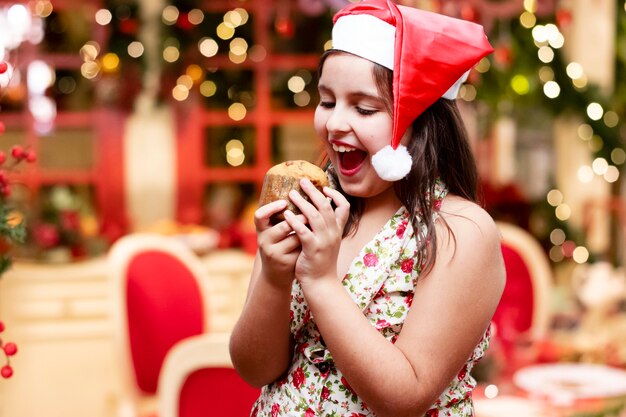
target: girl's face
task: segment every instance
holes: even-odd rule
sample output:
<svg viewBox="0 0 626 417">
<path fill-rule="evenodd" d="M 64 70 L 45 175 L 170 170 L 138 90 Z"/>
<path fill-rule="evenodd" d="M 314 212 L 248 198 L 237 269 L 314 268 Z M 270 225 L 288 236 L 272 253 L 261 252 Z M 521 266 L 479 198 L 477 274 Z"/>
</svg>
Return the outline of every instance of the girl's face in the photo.
<svg viewBox="0 0 626 417">
<path fill-rule="evenodd" d="M 324 62 L 318 87 L 320 96 L 320 102 L 315 112 L 314 125 L 316 132 L 323 142 L 330 159 L 336 171 L 343 190 L 350 195 L 365 198 L 378 196 L 384 194 L 394 195 L 392 183 L 379 178 L 371 163 L 371 156 L 390 143 L 392 132 L 392 118 L 388 111 L 383 98 L 379 92 L 373 74 L 373 63 L 365 59 L 347 53 L 339 53 L 328 56 Z"/>
</svg>

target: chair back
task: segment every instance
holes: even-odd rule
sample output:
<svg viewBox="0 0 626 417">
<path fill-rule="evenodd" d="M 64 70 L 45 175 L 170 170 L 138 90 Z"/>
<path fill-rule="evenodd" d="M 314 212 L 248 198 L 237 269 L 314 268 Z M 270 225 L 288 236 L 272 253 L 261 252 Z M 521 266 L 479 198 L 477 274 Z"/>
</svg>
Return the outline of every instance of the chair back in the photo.
<svg viewBox="0 0 626 417">
<path fill-rule="evenodd" d="M 172 238 L 149 234 L 131 234 L 116 241 L 109 253 L 109 262 L 113 278 L 118 351 L 121 359 L 125 384 L 124 389 L 132 392 L 134 397 L 152 396 L 156 394 L 159 374 L 167 352 L 180 340 L 203 333 L 207 330 L 206 300 L 200 281 L 205 273 L 200 262 L 189 248 Z"/>
<path fill-rule="evenodd" d="M 548 329 L 551 315 L 550 308 L 550 294 L 552 286 L 552 272 L 547 255 L 535 237 L 523 229 L 510 223 L 498 222 L 498 226 L 502 234 L 501 247 L 506 270 L 506 282 L 502 297 L 493 318 L 496 329 L 496 338 L 501 344 L 510 361 L 516 348 L 516 344 L 540 340 L 545 336 Z"/>
<path fill-rule="evenodd" d="M 228 350 L 229 333 L 214 333 L 193 337 L 180 342 L 167 355 L 159 382 L 159 417 L 249 417 L 254 401 L 260 396 L 260 389 L 250 386 L 238 375 L 232 366 Z"/>
</svg>

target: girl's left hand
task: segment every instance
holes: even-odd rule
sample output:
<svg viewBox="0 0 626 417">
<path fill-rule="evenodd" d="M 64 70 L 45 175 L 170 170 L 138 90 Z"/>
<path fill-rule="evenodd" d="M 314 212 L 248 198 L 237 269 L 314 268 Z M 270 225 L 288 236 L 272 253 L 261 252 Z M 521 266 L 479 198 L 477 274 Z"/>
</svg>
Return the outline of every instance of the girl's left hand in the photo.
<svg viewBox="0 0 626 417">
<path fill-rule="evenodd" d="M 295 271 L 296 278 L 302 283 L 313 280 L 328 278 L 337 279 L 337 259 L 344 228 L 348 218 L 350 204 L 341 193 L 328 187 L 324 187 L 323 194 L 307 179 L 303 179 L 300 183 L 302 189 L 308 196 L 311 202 L 306 201 L 297 191 L 291 191 L 289 195 L 292 202 L 297 206 L 308 221 L 308 226 L 289 211 L 285 211 L 285 218 L 301 242 L 301 251 L 296 262 Z M 327 197 L 331 198 L 336 207 L 334 211 Z"/>
</svg>

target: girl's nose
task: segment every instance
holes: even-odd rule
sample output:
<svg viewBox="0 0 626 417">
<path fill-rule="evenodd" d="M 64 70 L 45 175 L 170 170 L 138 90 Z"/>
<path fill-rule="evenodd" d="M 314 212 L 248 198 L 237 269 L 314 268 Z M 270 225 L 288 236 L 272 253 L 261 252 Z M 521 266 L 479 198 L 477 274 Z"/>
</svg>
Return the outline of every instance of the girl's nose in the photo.
<svg viewBox="0 0 626 417">
<path fill-rule="evenodd" d="M 340 109 L 335 107 L 329 116 L 326 123 L 326 127 L 328 132 L 334 133 L 338 133 L 345 132 L 349 131 L 349 124 L 347 119 L 345 116 L 345 112 Z"/>
</svg>

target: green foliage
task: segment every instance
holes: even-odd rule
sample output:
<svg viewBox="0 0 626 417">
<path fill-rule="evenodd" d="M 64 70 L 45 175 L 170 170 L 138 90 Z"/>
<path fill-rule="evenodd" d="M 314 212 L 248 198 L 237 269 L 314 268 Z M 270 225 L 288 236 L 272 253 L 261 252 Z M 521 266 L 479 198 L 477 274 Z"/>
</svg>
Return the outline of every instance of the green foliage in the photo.
<svg viewBox="0 0 626 417">
<path fill-rule="evenodd" d="M 10 249 L 13 244 L 20 244 L 24 242 L 26 237 L 26 229 L 24 221 L 15 222 L 14 213 L 13 215 L 11 206 L 7 203 L 5 198 L 1 198 L 0 201 L 0 276 L 10 268 L 11 264 L 11 253 Z"/>
<path fill-rule="evenodd" d="M 489 37 L 494 40 L 496 52 L 489 57 L 491 67 L 481 78 L 477 91 L 477 99 L 489 107 L 489 117 L 492 122 L 501 114 L 518 115 L 529 111 L 536 112 L 544 112 L 552 116 L 575 116 L 591 127 L 596 138 L 596 143 L 589 145 L 596 155 L 611 161 L 611 152 L 617 148 L 624 148 L 626 140 L 626 130 L 623 123 L 619 123 L 615 126 L 608 126 L 603 119 L 593 120 L 587 114 L 587 106 L 594 102 L 600 104 L 605 112 L 610 110 L 616 113 L 621 121 L 626 120 L 626 13 L 621 2 L 616 2 L 617 16 L 615 75 L 614 91 L 610 94 L 603 93 L 597 86 L 589 84 L 582 88 L 575 87 L 566 70 L 568 64 L 565 60 L 562 49 L 554 49 L 554 59 L 549 63 L 544 63 L 539 60 L 536 46 L 530 29 L 524 28 L 518 18 L 498 21 Z M 541 69 L 553 72 L 553 80 L 560 86 L 560 94 L 555 98 L 548 98 L 543 91 L 544 82 L 539 77 Z M 511 85 L 515 76 L 527 80 L 529 90 L 524 94 L 518 94 Z M 538 26 L 555 22 L 555 16 L 548 16 L 537 22 Z"/>
</svg>

